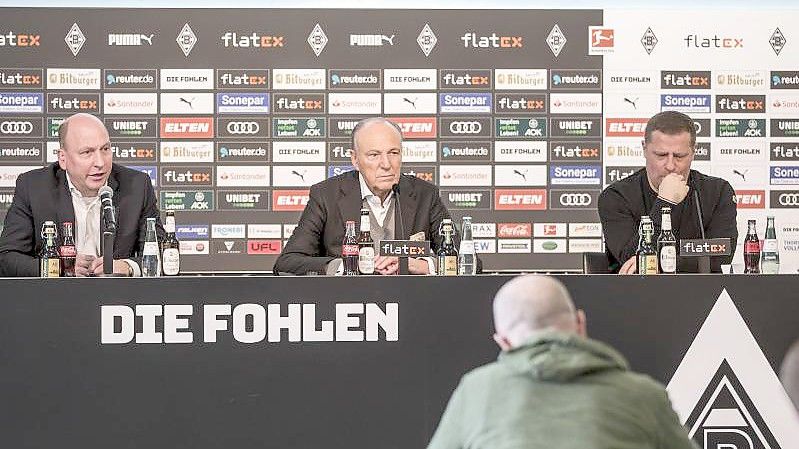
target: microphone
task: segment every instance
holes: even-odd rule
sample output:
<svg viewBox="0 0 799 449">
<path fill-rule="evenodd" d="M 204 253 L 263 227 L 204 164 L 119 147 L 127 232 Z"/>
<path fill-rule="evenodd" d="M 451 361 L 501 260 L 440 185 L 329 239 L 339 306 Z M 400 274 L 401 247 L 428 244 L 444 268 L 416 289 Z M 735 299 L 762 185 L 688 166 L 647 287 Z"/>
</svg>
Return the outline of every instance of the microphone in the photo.
<svg viewBox="0 0 799 449">
<path fill-rule="evenodd" d="M 405 238 L 404 222 L 400 202 L 400 192 L 399 183 L 397 183 L 392 185 L 392 190 L 394 194 L 395 206 L 395 224 L 398 223 L 399 233 L 395 232 L 395 240 L 404 240 Z M 407 257 L 400 257 L 398 261 L 399 265 L 398 270 L 400 275 L 405 275 L 409 274 L 408 259 Z"/>
<path fill-rule="evenodd" d="M 398 222 L 399 224 L 399 239 L 405 239 L 404 221 L 401 212 L 400 197 L 399 199 L 400 192 L 399 183 L 397 183 L 392 186 L 392 190 L 394 194 L 395 204 L 395 213 L 399 218 Z"/>
<path fill-rule="evenodd" d="M 703 223 L 701 204 L 696 179 L 695 179 L 689 184 L 693 191 L 693 197 L 696 210 L 698 223 L 700 231 L 700 237 L 702 240 L 706 239 Z M 698 273 L 711 273 L 710 260 L 710 256 L 703 256 L 698 258 Z M 689 182 L 691 180 L 689 172 Z"/>
<path fill-rule="evenodd" d="M 103 223 L 106 229 L 114 233 L 116 226 L 116 222 L 114 209 L 112 199 L 113 195 L 113 191 L 109 186 L 104 186 L 99 189 L 99 193 L 101 202 Z"/>
</svg>

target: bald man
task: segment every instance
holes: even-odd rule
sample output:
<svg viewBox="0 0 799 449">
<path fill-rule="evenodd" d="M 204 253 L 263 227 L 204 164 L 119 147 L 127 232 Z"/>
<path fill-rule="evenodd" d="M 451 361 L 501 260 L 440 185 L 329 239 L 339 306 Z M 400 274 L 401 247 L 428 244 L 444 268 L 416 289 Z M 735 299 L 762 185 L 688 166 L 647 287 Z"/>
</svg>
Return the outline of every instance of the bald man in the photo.
<svg viewBox="0 0 799 449">
<path fill-rule="evenodd" d="M 58 152 L 58 162 L 47 167 L 26 172 L 18 177 L 13 201 L 7 213 L 0 241 L 0 276 L 39 276 L 37 256 L 43 245 L 41 230 L 44 221 L 54 221 L 59 227 L 64 222 L 73 222 L 77 254 L 75 270 L 77 277 L 103 273 L 103 261 L 100 250 L 102 229 L 100 222 L 101 209 L 98 194 L 100 187 L 107 185 L 114 191 L 113 200 L 116 210 L 117 230 L 114 248 L 113 273 L 130 276 L 140 275 L 139 256 L 143 248 L 146 218 L 156 217 L 158 235 L 163 239 L 164 233 L 160 220 L 156 197 L 149 177 L 144 173 L 114 164 L 109 135 L 104 125 L 98 118 L 88 114 L 81 113 L 68 117 L 59 127 L 60 148 Z"/>
<path fill-rule="evenodd" d="M 799 339 L 789 349 L 784 358 L 780 371 L 780 377 L 785 389 L 799 413 Z"/>
<path fill-rule="evenodd" d="M 495 329 L 494 339 L 502 350 L 497 361 L 476 369 L 465 375 L 453 394 L 427 449 L 491 448 L 496 449 L 572 448 L 577 449 L 659 448 L 696 449 L 672 408 L 663 386 L 646 376 L 632 373 L 623 357 L 607 345 L 587 338 L 585 314 L 575 308 L 566 287 L 553 278 L 537 275 L 516 277 L 504 285 L 496 295 L 493 306 Z"/>
</svg>

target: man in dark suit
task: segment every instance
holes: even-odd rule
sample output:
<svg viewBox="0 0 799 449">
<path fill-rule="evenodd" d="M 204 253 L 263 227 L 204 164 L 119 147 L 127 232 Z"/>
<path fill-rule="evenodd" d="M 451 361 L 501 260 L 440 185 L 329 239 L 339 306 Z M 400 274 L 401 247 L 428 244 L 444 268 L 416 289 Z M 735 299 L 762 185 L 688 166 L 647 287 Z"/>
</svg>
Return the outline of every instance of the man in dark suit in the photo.
<svg viewBox="0 0 799 449">
<path fill-rule="evenodd" d="M 434 251 L 444 242 L 438 231 L 441 220 L 451 217 L 440 199 L 436 186 L 411 176 L 401 175 L 402 149 L 402 133 L 397 125 L 384 118 L 377 117 L 361 120 L 353 130 L 352 164 L 357 169 L 331 178 L 311 187 L 309 200 L 294 232 L 275 263 L 274 271 L 297 274 L 312 272 L 323 274 L 336 274 L 341 272 L 341 254 L 346 220 L 359 221 L 361 207 L 370 209 L 371 232 L 374 240 L 406 239 L 415 234 L 423 233 L 424 240 L 429 240 Z M 410 258 L 408 271 L 412 274 L 428 274 L 434 272 L 435 266 L 431 258 Z M 374 264 L 378 274 L 395 274 L 398 270 L 398 258 L 377 256 Z M 399 185 L 400 214 L 395 213 L 395 194 L 391 187 Z M 459 245 L 459 237 L 455 235 L 455 245 Z M 399 234 L 404 226 L 404 235 Z"/>
<path fill-rule="evenodd" d="M 726 180 L 706 175 L 691 169 L 696 141 L 696 130 L 693 120 L 685 114 L 672 111 L 657 113 L 647 122 L 643 144 L 646 166 L 628 177 L 610 185 L 599 196 L 598 209 L 612 270 L 624 274 L 637 273 L 636 256 L 638 241 L 638 226 L 643 215 L 650 215 L 655 226 L 655 237 L 661 231 L 661 207 L 671 208 L 672 229 L 677 239 L 701 239 L 700 222 L 706 238 L 730 238 L 733 254 L 737 243 L 737 213 L 734 190 Z M 699 270 L 697 258 L 678 258 L 677 272 L 695 272 Z M 721 272 L 721 265 L 730 263 L 732 256 L 715 256 L 711 258 L 711 272 Z M 701 219 L 697 213 L 697 197 L 702 211 Z M 697 195 L 689 194 L 692 190 L 696 191 Z"/>
<path fill-rule="evenodd" d="M 7 213 L 0 243 L 0 273 L 4 276 L 39 276 L 37 256 L 43 245 L 40 229 L 45 221 L 50 220 L 60 224 L 64 222 L 74 223 L 77 254 L 75 272 L 79 276 L 103 273 L 103 260 L 100 256 L 101 229 L 98 190 L 106 184 L 114 191 L 113 199 L 116 211 L 117 231 L 113 250 L 114 258 L 113 273 L 131 276 L 140 275 L 141 271 L 136 257 L 143 247 L 146 217 L 157 218 L 158 235 L 163 236 L 156 199 L 149 177 L 145 174 L 113 163 L 108 132 L 102 122 L 94 116 L 80 113 L 67 118 L 59 128 L 60 148 L 58 152 L 58 163 L 22 174 L 17 180 L 13 201 Z"/>
</svg>

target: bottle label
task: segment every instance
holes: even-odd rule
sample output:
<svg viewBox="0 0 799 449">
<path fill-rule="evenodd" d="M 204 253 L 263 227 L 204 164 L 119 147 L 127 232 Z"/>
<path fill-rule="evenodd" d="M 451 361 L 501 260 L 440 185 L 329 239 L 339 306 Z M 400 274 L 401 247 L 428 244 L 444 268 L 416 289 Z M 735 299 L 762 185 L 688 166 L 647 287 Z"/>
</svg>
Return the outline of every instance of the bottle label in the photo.
<svg viewBox="0 0 799 449">
<path fill-rule="evenodd" d="M 676 273 L 676 247 L 669 245 L 662 247 L 660 255 L 660 265 L 662 273 Z"/>
<path fill-rule="evenodd" d="M 764 253 L 767 252 L 776 253 L 778 250 L 778 243 L 776 239 L 765 239 L 763 243 L 763 247 L 762 250 Z"/>
<path fill-rule="evenodd" d="M 148 255 L 159 255 L 159 250 L 157 242 L 145 242 L 143 253 L 143 255 L 147 256 Z"/>
<path fill-rule="evenodd" d="M 444 260 L 443 275 L 450 276 L 454 276 L 458 275 L 457 256 L 444 256 Z"/>
<path fill-rule="evenodd" d="M 357 256 L 358 254 L 358 245 L 356 244 L 343 244 L 342 247 L 342 256 Z"/>
<path fill-rule="evenodd" d="M 638 259 L 639 265 L 639 274 L 648 275 L 652 275 L 657 274 L 657 256 L 653 254 L 647 254 L 643 255 L 639 255 Z"/>
<path fill-rule="evenodd" d="M 462 240 L 460 243 L 459 249 L 459 253 L 462 254 L 474 254 L 475 252 L 474 244 L 472 240 Z"/>
<path fill-rule="evenodd" d="M 59 255 L 62 257 L 76 257 L 76 250 L 75 246 L 68 245 L 66 246 L 60 246 L 59 249 Z"/>
<path fill-rule="evenodd" d="M 48 278 L 53 277 L 60 277 L 60 259 L 56 258 L 45 258 L 40 260 L 40 276 Z"/>
<path fill-rule="evenodd" d="M 173 276 L 178 274 L 180 270 L 180 259 L 179 250 L 176 248 L 168 248 L 163 251 L 163 271 L 165 275 Z"/>
<path fill-rule="evenodd" d="M 358 267 L 359 271 L 363 274 L 373 274 L 375 269 L 374 258 L 375 260 L 375 252 L 373 246 L 364 246 L 360 248 L 358 254 Z"/>
<path fill-rule="evenodd" d="M 744 246 L 744 252 L 747 253 L 759 253 L 760 251 L 760 244 L 759 240 L 757 241 L 745 241 Z"/>
</svg>

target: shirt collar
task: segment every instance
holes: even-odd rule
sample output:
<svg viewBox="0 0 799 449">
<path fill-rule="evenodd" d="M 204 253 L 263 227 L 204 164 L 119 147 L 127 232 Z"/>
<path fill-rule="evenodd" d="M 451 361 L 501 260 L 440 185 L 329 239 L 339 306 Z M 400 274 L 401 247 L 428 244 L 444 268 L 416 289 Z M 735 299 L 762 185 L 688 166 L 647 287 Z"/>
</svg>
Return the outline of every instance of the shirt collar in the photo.
<svg viewBox="0 0 799 449">
<path fill-rule="evenodd" d="M 358 176 L 362 200 L 367 199 L 374 196 L 374 203 L 380 203 L 380 198 L 371 191 L 366 182 L 362 174 L 359 171 Z M 383 204 L 388 204 L 389 200 L 393 197 L 393 191 L 389 193 L 389 194 L 383 202 Z"/>
</svg>

